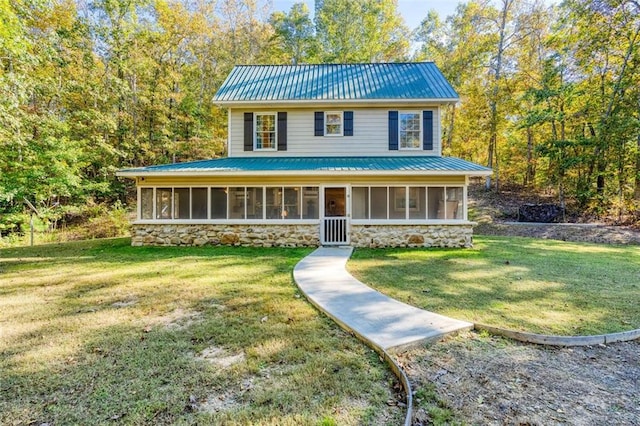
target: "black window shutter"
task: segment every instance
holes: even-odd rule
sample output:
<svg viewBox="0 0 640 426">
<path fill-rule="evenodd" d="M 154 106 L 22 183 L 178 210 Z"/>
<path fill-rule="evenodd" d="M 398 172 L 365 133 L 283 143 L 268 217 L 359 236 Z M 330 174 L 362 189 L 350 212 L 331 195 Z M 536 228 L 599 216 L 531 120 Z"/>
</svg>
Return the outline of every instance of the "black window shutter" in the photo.
<svg viewBox="0 0 640 426">
<path fill-rule="evenodd" d="M 388 118 L 389 136 L 389 150 L 398 150 L 398 111 L 389 111 L 388 115 L 389 119 Z"/>
<path fill-rule="evenodd" d="M 343 131 L 344 136 L 353 136 L 353 111 L 344 111 L 343 115 L 344 127 L 344 133 Z"/>
<path fill-rule="evenodd" d="M 253 113 L 249 112 L 244 112 L 244 151 L 253 151 Z"/>
<path fill-rule="evenodd" d="M 278 151 L 287 151 L 287 112 L 277 112 L 277 139 Z"/>
<path fill-rule="evenodd" d="M 433 150 L 433 111 L 423 111 L 423 150 Z"/>
<path fill-rule="evenodd" d="M 315 114 L 315 136 L 324 136 L 324 112 L 320 111 L 316 111 Z"/>
</svg>

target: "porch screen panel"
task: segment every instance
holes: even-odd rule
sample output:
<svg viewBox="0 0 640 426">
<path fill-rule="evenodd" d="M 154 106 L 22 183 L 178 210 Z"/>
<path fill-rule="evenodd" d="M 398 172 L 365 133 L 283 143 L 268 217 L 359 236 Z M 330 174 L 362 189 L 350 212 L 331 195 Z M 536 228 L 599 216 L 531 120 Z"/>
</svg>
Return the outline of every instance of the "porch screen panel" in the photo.
<svg viewBox="0 0 640 426">
<path fill-rule="evenodd" d="M 303 219 L 319 219 L 319 187 L 302 187 L 302 193 L 303 198 L 302 201 L 302 207 Z"/>
<path fill-rule="evenodd" d="M 406 187 L 390 187 L 389 190 L 390 205 L 389 212 L 389 219 L 406 219 L 406 210 L 407 206 L 406 197 Z"/>
<path fill-rule="evenodd" d="M 211 219 L 227 219 L 227 188 L 217 187 L 212 187 L 211 190 Z"/>
<path fill-rule="evenodd" d="M 459 187 L 450 187 L 446 189 L 447 194 L 447 198 L 446 207 L 447 207 L 446 216 L 447 219 L 463 219 L 463 188 Z"/>
<path fill-rule="evenodd" d="M 207 192 L 208 192 L 207 188 L 192 188 L 191 198 L 192 206 L 191 205 L 192 213 L 192 219 L 207 219 Z"/>
<path fill-rule="evenodd" d="M 298 187 L 292 188 L 284 188 L 284 203 L 283 219 L 301 219 L 300 199 L 301 193 Z"/>
<path fill-rule="evenodd" d="M 266 219 L 282 219 L 282 187 L 266 187 Z"/>
<path fill-rule="evenodd" d="M 428 219 L 445 219 L 444 206 L 444 187 L 428 187 Z"/>
<path fill-rule="evenodd" d="M 174 219 L 190 219 L 190 188 L 174 188 Z"/>
<path fill-rule="evenodd" d="M 172 188 L 156 188 L 156 219 L 172 219 Z"/>
<path fill-rule="evenodd" d="M 245 219 L 245 187 L 230 187 L 229 190 L 229 219 Z"/>
<path fill-rule="evenodd" d="M 247 219 L 263 219 L 263 215 L 264 197 L 263 195 L 264 191 L 264 187 L 248 187 L 247 190 L 246 202 L 247 204 Z"/>
<path fill-rule="evenodd" d="M 387 187 L 371 187 L 371 219 L 387 219 L 388 202 L 387 193 Z"/>
<path fill-rule="evenodd" d="M 409 219 L 426 219 L 427 215 L 426 204 L 426 193 L 424 187 L 409 187 L 408 195 L 408 199 Z"/>
<path fill-rule="evenodd" d="M 352 215 L 354 219 L 369 219 L 369 187 L 352 187 Z"/>
<path fill-rule="evenodd" d="M 153 219 L 153 188 L 141 188 L 140 197 L 140 209 L 141 219 Z"/>
</svg>

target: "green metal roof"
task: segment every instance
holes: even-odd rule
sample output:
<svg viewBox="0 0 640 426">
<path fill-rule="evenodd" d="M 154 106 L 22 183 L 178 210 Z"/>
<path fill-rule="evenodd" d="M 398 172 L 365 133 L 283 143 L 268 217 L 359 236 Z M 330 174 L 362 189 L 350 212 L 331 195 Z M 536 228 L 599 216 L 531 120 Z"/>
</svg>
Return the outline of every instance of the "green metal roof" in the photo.
<svg viewBox="0 0 640 426">
<path fill-rule="evenodd" d="M 251 65 L 235 66 L 214 97 L 214 101 L 221 103 L 272 101 L 364 101 L 387 100 L 458 100 L 458 95 L 434 63 L 430 62 L 414 63 L 329 64 L 280 66 L 276 65 Z"/>
<path fill-rule="evenodd" d="M 452 157 L 422 156 L 389 156 L 387 157 L 245 157 L 224 158 L 144 167 L 119 170 L 118 175 L 127 177 L 150 175 L 184 175 L 197 174 L 216 175 L 263 174 L 267 172 L 274 174 L 409 174 L 484 175 L 491 174 L 491 169 L 460 159 Z"/>
</svg>

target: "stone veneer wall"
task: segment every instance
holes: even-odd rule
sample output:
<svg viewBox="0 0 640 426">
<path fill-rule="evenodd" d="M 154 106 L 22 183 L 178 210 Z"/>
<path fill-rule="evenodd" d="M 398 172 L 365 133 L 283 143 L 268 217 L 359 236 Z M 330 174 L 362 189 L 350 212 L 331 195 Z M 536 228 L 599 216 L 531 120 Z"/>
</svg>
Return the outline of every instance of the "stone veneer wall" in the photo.
<svg viewBox="0 0 640 426">
<path fill-rule="evenodd" d="M 274 246 L 291 247 L 319 246 L 319 225 L 274 224 L 250 225 L 196 224 L 190 225 L 176 224 L 133 224 L 132 229 L 132 246 L 154 245 L 159 246 L 186 246 L 219 245 L 253 246 L 270 247 Z M 473 226 L 469 223 L 459 225 L 351 225 L 351 246 L 358 247 L 472 247 Z"/>
<path fill-rule="evenodd" d="M 459 225 L 351 225 L 351 245 L 355 247 L 368 247 L 372 248 L 385 247 L 472 247 L 473 224 L 463 224 Z"/>
<path fill-rule="evenodd" d="M 179 224 L 133 224 L 131 229 L 132 237 L 132 246 L 191 246 L 214 245 L 278 247 L 302 247 L 319 245 L 319 225 L 297 225 L 293 224 L 273 225 L 243 225 L 199 224 L 187 225 Z"/>
</svg>

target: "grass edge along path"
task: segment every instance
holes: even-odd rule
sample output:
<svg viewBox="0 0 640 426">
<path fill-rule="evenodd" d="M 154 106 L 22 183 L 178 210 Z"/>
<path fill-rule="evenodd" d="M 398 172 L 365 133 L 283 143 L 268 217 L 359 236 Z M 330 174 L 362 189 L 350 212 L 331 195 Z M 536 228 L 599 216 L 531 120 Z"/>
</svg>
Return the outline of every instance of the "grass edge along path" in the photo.
<svg viewBox="0 0 640 426">
<path fill-rule="evenodd" d="M 640 246 L 617 246 L 582 243 L 573 243 L 517 237 L 474 236 L 474 249 L 357 249 L 346 267 L 354 276 L 383 293 L 409 304 L 455 318 L 520 331 L 544 334 L 571 335 L 591 335 L 625 331 L 640 328 Z"/>
<path fill-rule="evenodd" d="M 128 238 L 47 245 L 28 248 L 0 249 L 0 424 L 110 424 L 188 424 L 267 425 L 400 424 L 404 412 L 389 402 L 397 400 L 395 378 L 376 353 L 340 329 L 300 297 L 292 278 L 293 267 L 310 249 L 219 247 L 184 248 L 174 247 L 130 247 Z"/>
</svg>

